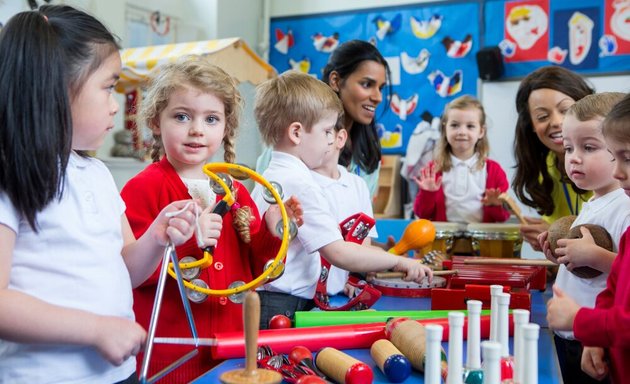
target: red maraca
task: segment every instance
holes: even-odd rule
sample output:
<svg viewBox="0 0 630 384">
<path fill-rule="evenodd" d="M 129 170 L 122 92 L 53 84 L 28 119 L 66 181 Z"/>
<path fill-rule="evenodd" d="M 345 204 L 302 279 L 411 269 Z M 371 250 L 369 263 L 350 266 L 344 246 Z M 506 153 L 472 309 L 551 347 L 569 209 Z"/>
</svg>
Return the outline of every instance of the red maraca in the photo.
<svg viewBox="0 0 630 384">
<path fill-rule="evenodd" d="M 303 346 L 295 346 L 290 352 L 288 356 L 290 361 L 297 365 L 304 365 L 309 368 L 314 372 L 321 378 L 325 378 L 326 376 L 318 370 L 316 366 L 313 361 L 313 357 L 311 351 L 307 348 Z"/>
</svg>

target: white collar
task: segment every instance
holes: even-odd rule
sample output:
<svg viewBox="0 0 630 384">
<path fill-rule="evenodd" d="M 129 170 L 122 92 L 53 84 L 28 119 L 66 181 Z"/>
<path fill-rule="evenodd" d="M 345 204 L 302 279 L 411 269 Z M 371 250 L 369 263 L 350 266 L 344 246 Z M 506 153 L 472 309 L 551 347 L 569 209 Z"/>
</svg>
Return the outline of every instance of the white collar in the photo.
<svg viewBox="0 0 630 384">
<path fill-rule="evenodd" d="M 465 160 L 462 160 L 456 157 L 452 154 L 450 155 L 452 164 L 453 164 L 453 167 L 461 166 L 465 166 L 472 169 L 476 164 L 478 160 L 478 155 L 479 154 L 475 153 L 471 157 Z"/>
</svg>

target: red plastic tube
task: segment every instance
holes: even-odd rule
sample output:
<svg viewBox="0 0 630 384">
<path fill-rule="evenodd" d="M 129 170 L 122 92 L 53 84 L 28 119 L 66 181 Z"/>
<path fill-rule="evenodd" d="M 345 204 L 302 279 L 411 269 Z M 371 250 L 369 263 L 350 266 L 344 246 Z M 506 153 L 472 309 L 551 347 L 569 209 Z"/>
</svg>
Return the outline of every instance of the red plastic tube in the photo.
<svg viewBox="0 0 630 384">
<path fill-rule="evenodd" d="M 275 353 L 288 353 L 297 345 L 303 346 L 312 351 L 318 351 L 326 347 L 332 347 L 339 350 L 352 349 L 361 349 L 370 348 L 375 341 L 385 338 L 385 323 L 380 323 L 342 325 L 268 330 L 259 331 L 258 345 L 269 345 Z M 214 359 L 222 359 L 241 358 L 245 356 L 245 345 L 243 332 L 225 332 L 215 334 L 216 345 L 210 348 Z M 416 320 L 421 324 L 438 324 L 443 326 L 443 340 L 448 340 L 448 318 L 434 319 Z M 490 315 L 480 316 L 480 328 L 481 338 L 486 340 L 489 336 L 490 320 Z M 467 333 L 467 319 L 465 320 L 463 333 L 465 339 Z M 512 335 L 512 323 L 510 319 L 510 335 Z"/>
</svg>

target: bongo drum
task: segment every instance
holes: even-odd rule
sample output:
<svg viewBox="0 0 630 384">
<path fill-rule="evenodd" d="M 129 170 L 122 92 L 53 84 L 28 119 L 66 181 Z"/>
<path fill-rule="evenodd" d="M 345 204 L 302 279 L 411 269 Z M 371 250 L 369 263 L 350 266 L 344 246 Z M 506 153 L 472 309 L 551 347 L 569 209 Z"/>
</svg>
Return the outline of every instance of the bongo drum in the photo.
<svg viewBox="0 0 630 384">
<path fill-rule="evenodd" d="M 371 281 L 371 284 L 385 296 L 406 297 L 430 297 L 432 288 L 442 288 L 446 286 L 446 279 L 439 276 L 434 276 L 430 285 L 426 277 L 421 284 L 409 281 L 405 281 L 399 278 L 392 278 L 386 279 L 376 278 Z"/>
<path fill-rule="evenodd" d="M 507 258 L 520 258 L 522 242 L 522 238 L 519 224 L 503 223 L 470 223 L 467 227 L 467 234 L 470 236 L 474 255 L 481 256 Z"/>
<path fill-rule="evenodd" d="M 466 229 L 466 225 L 462 223 L 448 222 L 441 222 L 433 221 L 432 224 L 434 225 L 436 233 L 433 243 L 421 250 L 419 256 L 421 257 L 427 254 L 431 251 L 438 251 L 450 258 L 453 253 L 453 249 L 456 239 L 462 237 L 465 233 Z"/>
</svg>

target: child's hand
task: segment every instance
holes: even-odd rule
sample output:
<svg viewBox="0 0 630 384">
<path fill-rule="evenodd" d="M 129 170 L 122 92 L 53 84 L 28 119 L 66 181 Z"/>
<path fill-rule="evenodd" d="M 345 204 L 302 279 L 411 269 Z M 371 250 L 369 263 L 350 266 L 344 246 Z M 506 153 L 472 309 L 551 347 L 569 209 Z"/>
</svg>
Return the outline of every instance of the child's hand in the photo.
<svg viewBox="0 0 630 384">
<path fill-rule="evenodd" d="M 288 218 L 296 223 L 299 228 L 303 223 L 303 211 L 301 204 L 296 196 L 292 196 L 284 202 L 284 204 Z M 279 237 L 281 237 L 276 230 L 277 223 L 282 220 L 280 209 L 277 204 L 271 204 L 265 213 L 265 221 L 270 232 Z"/>
<path fill-rule="evenodd" d="M 430 283 L 433 277 L 433 273 L 431 269 L 417 260 L 409 258 L 405 256 L 396 256 L 399 258 L 397 264 L 393 269 L 395 271 L 405 272 L 406 276 L 402 279 L 408 281 L 413 281 L 418 283 L 422 283 L 422 280 L 427 276 Z"/>
<path fill-rule="evenodd" d="M 526 217 L 528 224 L 521 224 L 520 229 L 523 240 L 530 244 L 533 249 L 537 251 L 541 251 L 542 249 L 538 241 L 538 235 L 543 232 L 548 230 L 549 226 L 546 222 L 538 218 Z"/>
<path fill-rule="evenodd" d="M 590 376 L 595 379 L 600 381 L 607 376 L 609 368 L 608 369 L 608 364 L 605 360 L 605 350 L 600 347 L 591 347 L 585 346 L 582 353 L 581 362 L 581 369 Z"/>
<path fill-rule="evenodd" d="M 582 238 L 574 239 L 561 239 L 557 241 L 558 246 L 555 251 L 555 252 L 558 257 L 558 263 L 566 264 L 567 269 L 570 270 L 577 267 L 586 266 L 592 266 L 594 263 L 593 257 L 599 255 L 600 247 L 595 242 L 588 228 L 582 226 L 580 230 L 582 234 Z"/>
<path fill-rule="evenodd" d="M 558 262 L 556 258 L 553 255 L 551 251 L 550 244 L 548 240 L 548 231 L 543 231 L 545 232 L 540 233 L 537 238 L 539 246 L 547 259 L 557 264 Z"/>
<path fill-rule="evenodd" d="M 499 195 L 502 193 L 500 189 L 496 188 L 487 188 L 484 195 L 481 201 L 483 205 L 488 206 L 502 206 L 503 202 L 499 199 Z"/>
<path fill-rule="evenodd" d="M 442 176 L 436 178 L 436 174 L 435 167 L 433 163 L 428 166 L 423 168 L 420 173 L 419 177 L 414 177 L 414 180 L 420 189 L 428 191 L 436 191 L 441 187 Z"/>
<path fill-rule="evenodd" d="M 561 289 L 554 285 L 553 288 L 554 297 L 547 302 L 547 321 L 550 328 L 556 330 L 563 330 L 568 331 L 572 330 L 574 319 L 580 307 L 576 302 L 565 294 Z"/>
<path fill-rule="evenodd" d="M 223 217 L 221 215 L 212 212 L 214 207 L 207 207 L 201 214 L 198 219 L 199 227 L 199 232 L 196 234 L 198 243 L 203 243 L 203 248 L 216 246 L 221 233 Z"/>
<path fill-rule="evenodd" d="M 93 345 L 104 358 L 112 364 L 119 366 L 130 357 L 137 355 L 144 346 L 146 338 L 146 332 L 140 325 L 135 322 L 125 318 L 110 316 L 95 316 L 94 336 Z"/>
<path fill-rule="evenodd" d="M 396 245 L 396 241 L 394 237 L 392 235 L 388 235 L 387 240 L 385 246 L 386 247 L 385 250 L 388 250 L 392 248 Z"/>
<path fill-rule="evenodd" d="M 159 245 L 166 246 L 170 240 L 176 246 L 185 242 L 191 238 L 194 232 L 196 225 L 196 217 L 195 213 L 196 205 L 193 200 L 179 200 L 168 205 L 162 210 L 148 230 L 152 235 L 152 237 Z"/>
<path fill-rule="evenodd" d="M 346 296 L 350 298 L 353 298 L 355 295 L 356 287 L 347 283 L 346 283 L 343 291 Z"/>
</svg>

